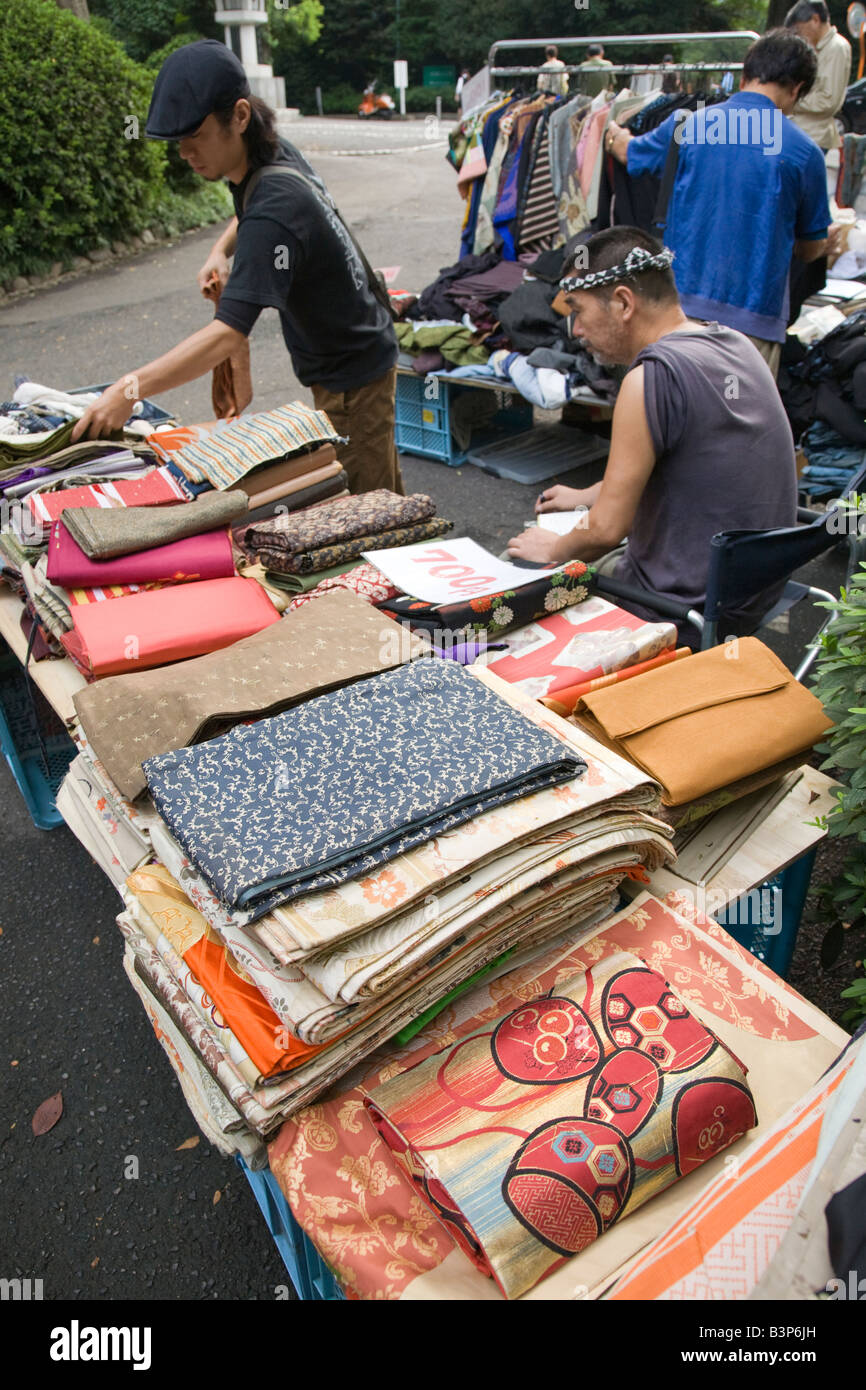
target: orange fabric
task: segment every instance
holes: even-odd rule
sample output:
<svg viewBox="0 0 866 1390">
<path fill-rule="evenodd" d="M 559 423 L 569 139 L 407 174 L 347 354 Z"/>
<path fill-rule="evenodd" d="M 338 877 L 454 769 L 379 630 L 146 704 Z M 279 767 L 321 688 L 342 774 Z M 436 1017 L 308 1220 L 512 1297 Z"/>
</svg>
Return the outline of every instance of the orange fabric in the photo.
<svg viewBox="0 0 866 1390">
<path fill-rule="evenodd" d="M 264 1078 L 284 1073 L 303 1064 L 322 1049 L 305 1043 L 291 1035 L 256 987 L 163 865 L 156 863 L 134 873 L 127 879 L 127 888 L 141 903 L 167 940 L 189 966 L 196 978 L 217 1006 L 225 1021 Z"/>
<path fill-rule="evenodd" d="M 578 700 L 587 694 L 625 680 L 668 663 L 691 655 L 691 648 L 683 647 L 675 650 L 664 652 L 657 656 L 615 672 L 556 691 L 555 695 L 541 698 L 541 703 L 559 714 L 566 716 L 572 713 Z"/>
<path fill-rule="evenodd" d="M 212 405 L 217 419 L 232 418 L 241 414 L 251 402 L 253 397 L 249 342 L 246 336 L 235 352 L 214 367 L 212 375 Z M 204 291 L 206 297 L 212 300 L 216 310 L 218 306 L 222 288 L 218 277 L 214 273 Z"/>
</svg>

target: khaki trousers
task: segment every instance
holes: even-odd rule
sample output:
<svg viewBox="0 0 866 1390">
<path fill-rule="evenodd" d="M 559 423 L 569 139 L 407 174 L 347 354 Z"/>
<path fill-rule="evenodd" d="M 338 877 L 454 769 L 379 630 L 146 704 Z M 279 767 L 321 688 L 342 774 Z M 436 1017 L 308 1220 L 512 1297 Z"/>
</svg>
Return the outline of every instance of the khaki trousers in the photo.
<svg viewBox="0 0 866 1390">
<path fill-rule="evenodd" d="M 774 377 L 778 376 L 782 346 L 779 342 L 761 339 L 750 335 L 746 335 L 767 363 Z"/>
<path fill-rule="evenodd" d="M 335 392 L 321 385 L 312 385 L 315 407 L 327 414 L 337 434 L 349 437 L 349 444 L 337 447 L 338 456 L 347 474 L 351 493 L 356 494 L 384 488 L 399 495 L 405 494 L 394 437 L 396 367 L 382 377 L 359 388 L 345 392 Z"/>
</svg>

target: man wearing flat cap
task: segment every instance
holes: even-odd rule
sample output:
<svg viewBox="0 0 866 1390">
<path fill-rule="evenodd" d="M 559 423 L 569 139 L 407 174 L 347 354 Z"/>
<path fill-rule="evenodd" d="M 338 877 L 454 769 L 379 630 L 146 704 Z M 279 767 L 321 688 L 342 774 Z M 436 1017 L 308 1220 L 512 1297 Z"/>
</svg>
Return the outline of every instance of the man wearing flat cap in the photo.
<svg viewBox="0 0 866 1390">
<path fill-rule="evenodd" d="M 130 414 L 130 382 L 137 398 L 156 395 L 200 377 L 237 352 L 265 306 L 278 310 L 284 338 L 297 379 L 312 390 L 316 407 L 327 412 L 337 432 L 350 438 L 340 455 L 354 493 L 380 488 L 404 492 L 394 440 L 394 405 L 397 347 L 386 296 L 321 180 L 294 147 L 277 136 L 272 109 L 252 95 L 241 63 L 223 43 L 208 39 L 184 46 L 165 60 L 155 84 L 145 131 L 148 138 L 178 141 L 180 154 L 195 172 L 210 181 L 227 178 L 237 211 L 197 276 L 202 293 L 220 298 L 214 320 L 154 361 L 123 375 L 81 419 L 73 437 L 103 437 L 121 427 Z"/>
</svg>

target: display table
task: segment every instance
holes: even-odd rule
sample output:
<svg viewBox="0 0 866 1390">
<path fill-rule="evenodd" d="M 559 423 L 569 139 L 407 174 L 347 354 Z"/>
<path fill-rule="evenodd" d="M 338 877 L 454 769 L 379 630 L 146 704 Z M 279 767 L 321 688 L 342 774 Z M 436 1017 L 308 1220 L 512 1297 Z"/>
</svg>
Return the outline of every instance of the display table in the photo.
<svg viewBox="0 0 866 1390">
<path fill-rule="evenodd" d="M 689 945 L 691 969 L 701 971 L 704 1015 L 726 1036 L 711 994 L 718 970 L 743 973 L 742 998 L 760 988 L 771 1002 L 763 1010 L 782 1009 L 791 1064 L 781 1081 L 772 1077 L 765 1043 L 771 1023 L 760 1024 L 757 1039 L 732 1034 L 731 1046 L 754 1071 L 756 1096 L 773 1097 L 771 1116 L 809 1086 L 845 1040 L 842 1031 L 753 958 L 717 924 L 704 917 L 694 889 L 671 870 L 656 872 L 648 882 L 628 885 L 640 897 L 613 920 L 627 948 L 628 932 L 640 932 L 655 911 L 669 914 L 658 921 L 673 942 L 683 938 L 683 923 L 693 922 L 695 940 Z M 754 831 L 707 886 L 721 894 L 725 904 L 801 861 L 826 832 L 813 822 L 831 808 L 833 782 L 809 768 L 790 793 Z M 275 1174 L 266 1168 L 255 1171 L 240 1159 L 299 1297 L 340 1298 L 341 1262 L 334 1257 L 332 1222 L 309 1216 L 328 1193 L 315 1194 L 314 1175 L 310 1173 L 310 1194 L 302 1203 L 309 1225 L 305 1230 L 288 1206 Z M 573 1262 L 525 1295 L 531 1299 L 595 1297 L 609 1287 L 613 1273 L 658 1233 L 659 1222 L 675 1218 L 703 1178 L 697 1173 L 667 1191 L 578 1258 L 580 1270 L 568 1272 Z M 449 1251 L 447 1236 L 420 1273 L 396 1282 L 393 1292 L 371 1292 L 365 1284 L 361 1296 L 485 1299 L 501 1297 L 493 1285 L 470 1266 L 458 1250 Z M 488 990 L 495 1006 L 499 984 L 483 982 L 432 1021 L 406 1048 L 389 1043 L 363 1064 L 366 1076 L 441 1045 L 465 1010 L 476 1007 L 480 991 Z M 30 663 L 31 677 L 63 720 L 74 725 L 73 695 L 85 682 L 67 659 Z M 342 1141 L 356 1133 L 355 1111 L 326 1099 L 288 1121 L 270 1146 L 282 1165 L 292 1162 L 292 1135 L 297 1126 L 302 1136 L 307 1115 L 329 1116 L 348 1128 L 327 1147 L 339 1165 Z M 8 591 L 0 591 L 0 633 L 19 660 L 26 656 L 26 642 L 20 628 L 23 603 Z M 732 994 L 726 1006 L 734 1026 L 737 1017 Z M 641 944 L 658 948 L 657 934 Z M 310 1239 L 312 1232 L 322 1239 L 317 1250 Z M 612 622 L 619 622 L 619 610 L 613 609 Z M 319 1173 L 315 1181 L 330 1181 Z"/>
</svg>

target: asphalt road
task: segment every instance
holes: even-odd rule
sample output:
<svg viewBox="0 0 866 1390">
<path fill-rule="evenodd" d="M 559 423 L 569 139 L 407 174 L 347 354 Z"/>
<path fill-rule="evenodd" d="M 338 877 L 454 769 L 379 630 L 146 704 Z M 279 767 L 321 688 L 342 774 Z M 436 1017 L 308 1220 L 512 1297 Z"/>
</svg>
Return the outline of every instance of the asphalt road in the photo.
<svg viewBox="0 0 866 1390">
<path fill-rule="evenodd" d="M 42 1278 L 45 1299 L 273 1299 L 288 1280 L 243 1176 L 203 1140 L 192 1150 L 177 1147 L 198 1133 L 173 1074 L 121 969 L 121 941 L 113 921 L 121 900 L 68 830 L 35 830 L 4 761 L 0 761 L 2 885 L 0 889 L 0 963 L 2 975 L 0 1162 L 4 1238 L 0 1277 Z M 196 290 L 195 275 L 215 236 L 211 228 L 23 299 L 0 310 L 0 398 L 11 392 L 16 372 L 63 388 L 111 380 L 158 355 L 208 320 L 210 310 Z M 309 152 L 375 265 L 400 265 L 399 285 L 420 289 L 457 256 L 462 205 L 440 141 L 425 138 L 423 123 L 305 122 L 292 125 L 286 134 Z M 407 488 L 431 493 L 460 533 L 498 551 L 531 514 L 535 489 L 497 480 L 468 465 L 455 470 L 422 459 L 403 459 Z M 251 337 L 255 408 L 311 397 L 293 378 L 275 312 L 264 313 Z M 200 381 L 167 394 L 161 402 L 187 422 L 211 417 L 209 381 Z M 64 1115 L 47 1136 L 34 1137 L 30 1119 L 40 1103 L 60 1090 Z M 831 589 L 845 575 L 842 557 L 836 554 L 810 571 Z M 788 660 L 798 641 L 779 636 L 772 642 Z"/>
</svg>

